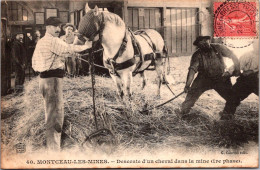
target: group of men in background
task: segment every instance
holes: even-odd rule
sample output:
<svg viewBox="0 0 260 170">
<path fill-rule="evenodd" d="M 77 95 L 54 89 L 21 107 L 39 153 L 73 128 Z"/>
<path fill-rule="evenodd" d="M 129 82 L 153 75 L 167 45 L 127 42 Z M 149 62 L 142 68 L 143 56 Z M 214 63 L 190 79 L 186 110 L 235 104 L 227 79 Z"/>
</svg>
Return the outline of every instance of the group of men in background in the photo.
<svg viewBox="0 0 260 170">
<path fill-rule="evenodd" d="M 19 93 L 23 91 L 23 86 L 25 79 L 25 72 L 27 68 L 31 70 L 34 76 L 38 74 L 32 69 L 32 58 L 36 44 L 40 40 L 41 36 L 40 30 L 36 30 L 33 37 L 29 32 L 25 37 L 23 32 L 17 32 L 14 36 L 14 40 L 11 44 L 11 54 L 13 62 L 14 69 L 15 75 L 15 85 L 14 90 Z M 70 57 L 66 57 L 65 65 L 65 69 L 68 76 L 72 77 L 76 76 L 80 74 L 81 64 L 80 60 L 79 60 L 74 56 L 68 56 Z M 68 23 L 63 26 L 63 29 L 65 33 L 66 34 L 60 37 L 65 43 L 72 44 L 75 38 L 74 33 L 76 29 L 74 25 Z M 24 40 L 25 40 L 26 38 L 26 46 Z"/>
<path fill-rule="evenodd" d="M 15 92 L 22 92 L 23 90 L 23 86 L 25 79 L 25 71 L 27 67 L 31 67 L 31 61 L 34 49 L 37 42 L 40 39 L 41 35 L 40 31 L 36 29 L 34 39 L 32 37 L 29 33 L 26 38 L 25 36 L 24 38 L 24 33 L 22 32 L 17 32 L 14 36 L 14 41 L 12 42 L 10 42 L 11 54 L 13 62 L 14 69 L 15 75 Z M 25 44 L 24 39 L 27 38 L 27 47 Z"/>
</svg>

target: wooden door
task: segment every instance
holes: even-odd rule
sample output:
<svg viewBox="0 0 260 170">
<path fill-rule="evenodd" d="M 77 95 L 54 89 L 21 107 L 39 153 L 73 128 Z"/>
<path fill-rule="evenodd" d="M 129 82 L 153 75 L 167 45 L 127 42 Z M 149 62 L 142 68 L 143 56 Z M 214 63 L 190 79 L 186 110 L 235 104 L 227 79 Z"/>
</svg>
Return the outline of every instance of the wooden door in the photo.
<svg viewBox="0 0 260 170">
<path fill-rule="evenodd" d="M 198 10 L 198 8 L 167 8 L 166 11 L 166 28 L 165 39 L 169 50 L 169 54 L 177 56 L 182 55 L 191 55 L 196 49 L 194 45 L 193 47 L 193 43 L 196 38 L 199 34 L 199 30 L 200 26 L 198 20 L 199 19 L 197 14 Z"/>
<path fill-rule="evenodd" d="M 132 7 L 128 7 L 128 27 L 134 31 L 142 29 L 154 29 L 156 30 L 163 35 L 162 18 L 162 12 L 160 8 L 142 8 Z"/>
</svg>

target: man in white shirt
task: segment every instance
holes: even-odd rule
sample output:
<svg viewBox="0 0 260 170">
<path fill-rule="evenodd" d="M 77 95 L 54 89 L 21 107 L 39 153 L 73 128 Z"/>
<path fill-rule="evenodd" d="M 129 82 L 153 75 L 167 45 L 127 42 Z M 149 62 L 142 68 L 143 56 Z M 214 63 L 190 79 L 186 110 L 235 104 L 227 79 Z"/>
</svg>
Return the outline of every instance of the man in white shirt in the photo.
<svg viewBox="0 0 260 170">
<path fill-rule="evenodd" d="M 239 61 L 240 63 L 240 69 L 242 72 L 234 85 L 233 84 L 232 91 L 232 95 L 230 99 L 226 104 L 223 112 L 219 114 L 221 115 L 221 118 L 219 119 L 224 120 L 228 120 L 233 119 L 237 106 L 239 106 L 241 101 L 248 97 L 251 93 L 256 93 L 254 94 L 259 95 L 259 89 L 258 85 L 259 79 L 259 50 L 258 46 L 259 44 L 259 40 L 255 40 L 253 44 L 253 50 L 248 53 L 247 53 L 240 57 Z M 231 71 L 235 68 L 231 67 L 230 69 Z"/>
<path fill-rule="evenodd" d="M 84 45 L 76 45 L 68 44 L 59 38 L 58 37 L 61 30 L 61 21 L 55 17 L 51 17 L 46 20 L 46 32 L 45 36 L 40 39 L 37 43 L 32 59 L 32 66 L 34 70 L 40 72 L 40 78 L 39 82 L 40 90 L 42 94 L 44 99 L 45 111 L 46 135 L 47 149 L 56 151 L 60 149 L 61 137 L 62 128 L 64 119 L 63 92 L 62 92 L 64 71 L 65 63 L 64 65 L 65 58 L 68 54 L 72 54 L 77 52 L 81 52 L 89 48 L 92 46 L 91 42 L 88 42 Z"/>
</svg>

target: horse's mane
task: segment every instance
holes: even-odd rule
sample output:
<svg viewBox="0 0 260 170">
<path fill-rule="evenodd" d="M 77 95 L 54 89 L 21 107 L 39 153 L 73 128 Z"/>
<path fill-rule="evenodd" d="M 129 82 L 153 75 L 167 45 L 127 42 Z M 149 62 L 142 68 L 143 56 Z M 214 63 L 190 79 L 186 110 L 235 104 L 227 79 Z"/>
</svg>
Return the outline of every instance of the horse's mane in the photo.
<svg viewBox="0 0 260 170">
<path fill-rule="evenodd" d="M 117 25 L 118 26 L 124 26 L 125 24 L 123 20 L 116 14 L 109 12 L 103 12 L 104 16 L 104 20 L 105 22 L 108 21 L 113 23 Z"/>
</svg>

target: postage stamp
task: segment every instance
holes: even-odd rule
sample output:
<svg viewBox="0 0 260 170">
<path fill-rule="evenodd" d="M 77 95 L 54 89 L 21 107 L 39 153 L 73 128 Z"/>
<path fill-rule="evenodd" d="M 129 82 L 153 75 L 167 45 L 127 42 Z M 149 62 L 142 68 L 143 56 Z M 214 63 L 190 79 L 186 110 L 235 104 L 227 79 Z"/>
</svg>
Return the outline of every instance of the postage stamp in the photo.
<svg viewBox="0 0 260 170">
<path fill-rule="evenodd" d="M 214 36 L 217 37 L 253 37 L 257 36 L 256 18 L 257 12 L 256 6 L 256 2 L 214 2 Z"/>
</svg>

